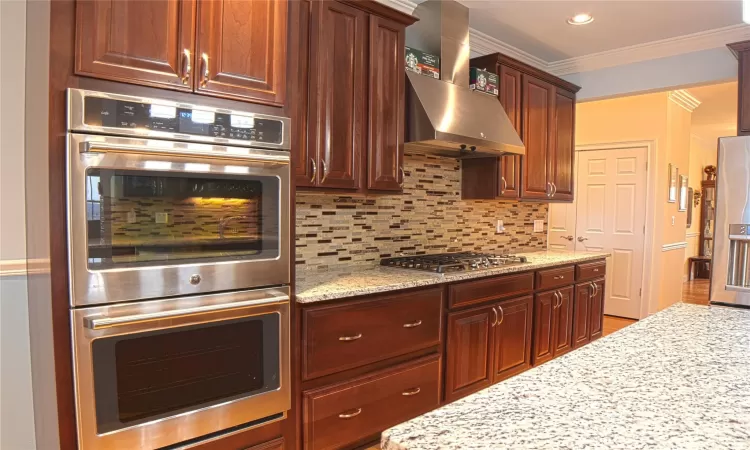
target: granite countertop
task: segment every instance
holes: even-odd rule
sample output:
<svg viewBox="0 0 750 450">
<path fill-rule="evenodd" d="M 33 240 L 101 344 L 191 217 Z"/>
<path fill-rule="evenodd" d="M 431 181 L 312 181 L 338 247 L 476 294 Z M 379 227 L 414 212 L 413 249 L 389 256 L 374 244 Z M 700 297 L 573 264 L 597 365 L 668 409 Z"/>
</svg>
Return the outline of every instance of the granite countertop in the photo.
<svg viewBox="0 0 750 450">
<path fill-rule="evenodd" d="M 458 401 L 390 429 L 382 434 L 382 450 L 489 449 L 750 449 L 750 311 L 723 307 L 677 304 L 668 309 L 552 361 Z"/>
<path fill-rule="evenodd" d="M 528 258 L 529 263 L 468 272 L 438 274 L 416 270 L 375 266 L 354 266 L 345 270 L 315 271 L 298 271 L 296 277 L 296 301 L 300 303 L 311 303 L 315 302 L 431 285 L 538 269 L 558 265 L 598 259 L 609 256 L 609 253 L 595 252 L 551 251 L 539 251 L 526 253 L 514 253 Z"/>
</svg>

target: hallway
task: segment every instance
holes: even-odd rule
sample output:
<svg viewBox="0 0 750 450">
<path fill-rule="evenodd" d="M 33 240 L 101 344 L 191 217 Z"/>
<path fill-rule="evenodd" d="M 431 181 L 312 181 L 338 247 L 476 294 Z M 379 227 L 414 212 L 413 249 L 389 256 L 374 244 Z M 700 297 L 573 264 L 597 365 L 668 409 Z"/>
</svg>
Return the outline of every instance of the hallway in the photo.
<svg viewBox="0 0 750 450">
<path fill-rule="evenodd" d="M 682 302 L 686 303 L 702 305 L 708 305 L 709 299 L 709 286 L 710 280 L 706 279 L 695 279 L 693 280 L 684 282 L 683 287 Z"/>
</svg>

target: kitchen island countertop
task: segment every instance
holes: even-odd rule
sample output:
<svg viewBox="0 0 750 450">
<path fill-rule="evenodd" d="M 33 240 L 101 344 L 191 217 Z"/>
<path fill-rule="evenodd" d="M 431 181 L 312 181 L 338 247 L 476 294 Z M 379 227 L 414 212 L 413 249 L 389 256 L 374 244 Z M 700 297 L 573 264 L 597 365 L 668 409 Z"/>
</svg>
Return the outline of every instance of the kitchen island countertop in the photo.
<svg viewBox="0 0 750 450">
<path fill-rule="evenodd" d="M 525 253 L 515 253 L 515 255 L 527 257 L 529 262 L 525 264 L 503 266 L 495 268 L 475 271 L 439 274 L 417 270 L 376 266 L 354 266 L 344 269 L 326 271 L 298 270 L 296 276 L 296 301 L 300 303 L 309 303 L 425 286 L 526 271 L 560 265 L 589 261 L 608 257 L 610 253 L 563 251 L 538 251 Z"/>
<path fill-rule="evenodd" d="M 543 365 L 388 430 L 382 434 L 382 450 L 492 449 L 750 449 L 750 310 L 677 304 L 668 309 Z"/>
</svg>

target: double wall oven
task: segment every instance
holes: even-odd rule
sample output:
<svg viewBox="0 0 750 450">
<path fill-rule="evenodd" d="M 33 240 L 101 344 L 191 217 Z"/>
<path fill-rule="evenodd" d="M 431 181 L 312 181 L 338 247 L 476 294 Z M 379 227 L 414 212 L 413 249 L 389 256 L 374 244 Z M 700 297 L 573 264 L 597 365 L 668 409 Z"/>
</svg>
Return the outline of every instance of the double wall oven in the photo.
<svg viewBox="0 0 750 450">
<path fill-rule="evenodd" d="M 254 113 L 107 93 L 69 89 L 68 94 L 68 138 L 67 159 L 69 275 L 75 385 L 79 445 L 82 449 L 127 448 L 161 448 L 202 439 L 284 417 L 291 404 L 289 359 L 290 205 L 289 119 Z"/>
</svg>

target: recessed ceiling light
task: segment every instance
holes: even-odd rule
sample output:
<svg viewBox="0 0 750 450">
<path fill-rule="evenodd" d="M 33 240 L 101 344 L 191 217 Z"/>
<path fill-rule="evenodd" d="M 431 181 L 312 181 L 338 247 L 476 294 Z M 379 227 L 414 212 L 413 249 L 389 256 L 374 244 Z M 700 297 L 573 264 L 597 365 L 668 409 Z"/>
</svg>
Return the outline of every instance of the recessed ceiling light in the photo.
<svg viewBox="0 0 750 450">
<path fill-rule="evenodd" d="M 590 14 L 586 13 L 579 13 L 568 19 L 566 23 L 573 25 L 582 25 L 591 23 L 595 19 Z"/>
</svg>

